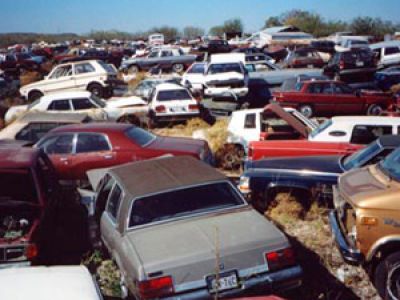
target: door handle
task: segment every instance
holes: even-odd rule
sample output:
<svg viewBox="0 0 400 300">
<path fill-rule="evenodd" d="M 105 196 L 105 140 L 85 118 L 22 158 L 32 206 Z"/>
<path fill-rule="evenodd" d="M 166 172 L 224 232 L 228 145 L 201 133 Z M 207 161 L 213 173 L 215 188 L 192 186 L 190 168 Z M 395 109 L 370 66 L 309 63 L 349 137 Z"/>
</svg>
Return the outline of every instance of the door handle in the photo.
<svg viewBox="0 0 400 300">
<path fill-rule="evenodd" d="M 106 159 L 112 159 L 113 157 L 113 155 L 111 154 L 106 154 L 108 155 L 104 155 L 103 158 Z"/>
<path fill-rule="evenodd" d="M 62 157 L 61 156 L 60 161 L 65 162 L 69 161 L 68 160 L 68 158 L 66 157 Z"/>
</svg>

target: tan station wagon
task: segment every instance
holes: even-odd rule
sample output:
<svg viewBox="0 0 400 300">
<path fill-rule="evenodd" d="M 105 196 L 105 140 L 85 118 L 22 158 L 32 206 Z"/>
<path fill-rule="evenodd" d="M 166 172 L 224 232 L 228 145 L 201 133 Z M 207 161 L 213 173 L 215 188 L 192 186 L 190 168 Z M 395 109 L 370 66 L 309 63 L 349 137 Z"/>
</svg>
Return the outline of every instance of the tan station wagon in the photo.
<svg viewBox="0 0 400 300">
<path fill-rule="evenodd" d="M 352 264 L 364 265 L 368 270 L 380 295 L 385 299 L 400 299 L 400 187 L 400 149 L 398 148 L 378 164 L 351 171 L 339 177 L 338 187 L 334 191 L 334 201 L 335 209 L 330 215 L 330 221 L 332 230 L 341 253 L 345 260 Z"/>
<path fill-rule="evenodd" d="M 261 288 L 264 292 L 290 289 L 298 287 L 301 283 L 302 269 L 295 262 L 293 251 L 286 237 L 272 224 L 245 202 L 240 193 L 226 177 L 211 167 L 190 157 L 166 157 L 128 164 L 105 170 L 96 170 L 87 172 L 92 184 L 97 187 L 95 218 L 100 219 L 101 239 L 118 265 L 122 275 L 121 285 L 124 296 L 132 295 L 140 299 L 161 298 L 178 299 L 204 299 L 239 295 L 256 288 Z M 98 172 L 106 173 L 96 185 L 95 178 Z"/>
</svg>

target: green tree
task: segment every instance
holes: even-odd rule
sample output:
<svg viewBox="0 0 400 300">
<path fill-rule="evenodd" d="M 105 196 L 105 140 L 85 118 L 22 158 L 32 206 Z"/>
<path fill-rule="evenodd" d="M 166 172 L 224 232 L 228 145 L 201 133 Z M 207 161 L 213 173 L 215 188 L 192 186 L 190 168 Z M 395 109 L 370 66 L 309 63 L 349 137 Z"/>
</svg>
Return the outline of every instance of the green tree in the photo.
<svg viewBox="0 0 400 300">
<path fill-rule="evenodd" d="M 267 28 L 272 27 L 281 26 L 283 25 L 279 17 L 275 16 L 271 16 L 273 17 L 270 17 L 266 20 L 263 28 Z"/>
<path fill-rule="evenodd" d="M 204 29 L 202 28 L 191 26 L 186 26 L 183 30 L 183 36 L 188 39 L 194 39 L 200 36 L 203 36 L 205 33 Z"/>
</svg>

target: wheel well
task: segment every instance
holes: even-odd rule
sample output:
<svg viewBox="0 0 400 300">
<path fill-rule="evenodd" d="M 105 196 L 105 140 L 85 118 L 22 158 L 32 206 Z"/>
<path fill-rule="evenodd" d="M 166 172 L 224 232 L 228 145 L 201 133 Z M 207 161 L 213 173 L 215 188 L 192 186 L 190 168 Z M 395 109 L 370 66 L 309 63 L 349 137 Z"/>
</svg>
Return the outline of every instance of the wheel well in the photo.
<svg viewBox="0 0 400 300">
<path fill-rule="evenodd" d="M 92 86 L 95 85 L 101 85 L 99 86 L 104 87 L 102 83 L 96 81 L 92 81 L 94 82 L 90 82 L 87 86 L 87 90 L 88 89 Z"/>
<path fill-rule="evenodd" d="M 43 92 L 39 90 L 35 89 L 33 90 L 31 90 L 28 94 L 28 98 L 32 97 L 30 96 L 33 95 L 35 93 L 41 93 L 39 94 L 43 95 Z"/>
<path fill-rule="evenodd" d="M 384 259 L 389 255 L 400 250 L 400 240 L 398 241 L 392 241 L 382 245 L 376 250 L 372 257 L 370 263 L 369 261 L 370 274 L 374 274 L 376 267 L 380 261 Z"/>
</svg>

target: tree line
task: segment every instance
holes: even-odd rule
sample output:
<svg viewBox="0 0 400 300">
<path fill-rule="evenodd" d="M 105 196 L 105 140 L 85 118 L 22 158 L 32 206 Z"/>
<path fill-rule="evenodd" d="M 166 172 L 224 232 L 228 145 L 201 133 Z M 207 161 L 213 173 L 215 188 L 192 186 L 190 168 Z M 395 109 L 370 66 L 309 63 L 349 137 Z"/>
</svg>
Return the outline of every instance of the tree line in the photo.
<svg viewBox="0 0 400 300">
<path fill-rule="evenodd" d="M 274 26 L 291 25 L 295 26 L 305 32 L 310 33 L 316 37 L 322 37 L 338 31 L 350 31 L 355 34 L 360 35 L 369 35 L 373 36 L 377 39 L 381 39 L 387 34 L 392 34 L 397 31 L 400 31 L 400 23 L 364 16 L 357 17 L 348 22 L 337 20 L 327 20 L 317 13 L 300 10 L 292 10 L 277 16 L 271 16 L 266 19 L 262 29 Z M 67 40 L 84 39 L 107 40 L 135 40 L 142 39 L 146 40 L 149 34 L 154 33 L 162 33 L 167 41 L 173 40 L 179 37 L 189 39 L 194 39 L 205 34 L 206 30 L 202 28 L 194 26 L 187 26 L 180 30 L 178 28 L 170 26 L 154 27 L 146 31 L 141 31 L 132 33 L 115 30 L 108 30 L 104 31 L 94 30 L 86 34 L 78 35 L 73 33 L 53 34 L 21 33 L 12 33 L 0 34 L 0 47 L 11 45 L 19 43 L 26 44 L 43 41 L 56 43 Z M 241 18 L 233 18 L 226 21 L 219 25 L 213 26 L 208 30 L 208 34 L 217 36 L 221 36 L 225 33 L 240 32 L 244 32 L 244 26 Z"/>
</svg>

